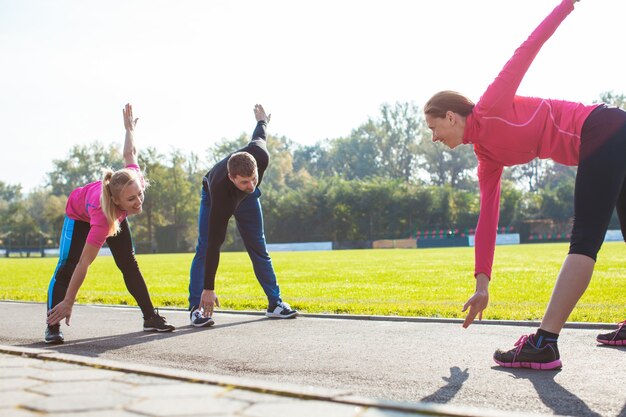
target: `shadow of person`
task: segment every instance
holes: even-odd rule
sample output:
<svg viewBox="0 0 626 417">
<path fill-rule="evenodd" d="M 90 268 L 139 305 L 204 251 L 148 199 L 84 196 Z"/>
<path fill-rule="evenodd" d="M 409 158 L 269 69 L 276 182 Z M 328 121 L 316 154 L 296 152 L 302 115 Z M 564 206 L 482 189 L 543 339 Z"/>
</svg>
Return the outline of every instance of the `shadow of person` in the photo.
<svg viewBox="0 0 626 417">
<path fill-rule="evenodd" d="M 626 351 L 626 345 L 611 345 L 598 343 L 597 346 L 598 348 L 609 349 L 619 350 Z"/>
<path fill-rule="evenodd" d="M 601 415 L 589 408 L 586 403 L 574 394 L 563 387 L 554 380 L 555 376 L 562 370 L 544 370 L 540 371 L 527 369 L 515 368 L 509 368 L 494 366 L 493 370 L 510 373 L 515 379 L 527 379 L 532 383 L 542 402 L 556 414 L 561 415 L 588 417 L 601 417 Z"/>
<path fill-rule="evenodd" d="M 46 345 L 43 341 L 18 345 L 24 347 L 52 350 L 61 353 L 68 353 L 91 357 L 96 357 L 105 352 L 114 351 L 118 349 L 150 342 L 157 340 L 163 340 L 175 337 L 182 337 L 189 336 L 198 332 L 214 330 L 214 331 L 230 327 L 248 324 L 268 319 L 264 317 L 249 320 L 198 328 L 190 325 L 178 327 L 173 332 L 153 332 L 139 331 L 128 333 L 123 333 L 80 339 L 66 339 L 63 344 Z"/>
<path fill-rule="evenodd" d="M 222 324 L 221 323 L 213 325 L 214 326 L 208 327 L 211 329 L 218 330 L 236 326 L 244 324 L 254 323 L 257 322 L 270 320 L 272 320 L 266 317 L 260 317 L 260 318 L 243 321 L 234 322 L 230 323 Z"/>
<path fill-rule="evenodd" d="M 447 403 L 452 400 L 462 387 L 464 382 L 469 378 L 468 368 L 462 371 L 459 367 L 455 366 L 450 368 L 450 377 L 442 377 L 443 380 L 447 382 L 447 384 L 443 386 L 433 393 L 421 399 L 422 402 L 429 402 L 442 404 Z"/>
</svg>

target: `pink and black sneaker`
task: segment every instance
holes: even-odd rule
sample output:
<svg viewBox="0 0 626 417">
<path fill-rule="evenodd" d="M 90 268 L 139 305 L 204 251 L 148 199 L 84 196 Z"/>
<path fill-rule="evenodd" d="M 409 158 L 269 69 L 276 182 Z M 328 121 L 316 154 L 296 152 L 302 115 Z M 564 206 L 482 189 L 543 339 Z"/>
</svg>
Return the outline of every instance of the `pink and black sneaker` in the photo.
<svg viewBox="0 0 626 417">
<path fill-rule="evenodd" d="M 494 354 L 494 359 L 496 363 L 501 366 L 511 368 L 528 368 L 540 370 L 549 370 L 562 368 L 562 364 L 556 342 L 545 344 L 542 348 L 537 348 L 534 342 L 534 335 L 524 335 L 515 343 L 515 347 L 508 351 L 502 351 L 498 349 Z"/>
<path fill-rule="evenodd" d="M 599 343 L 616 346 L 621 346 L 626 345 L 626 320 L 617 324 L 618 328 L 612 332 L 598 335 L 596 339 Z"/>
</svg>

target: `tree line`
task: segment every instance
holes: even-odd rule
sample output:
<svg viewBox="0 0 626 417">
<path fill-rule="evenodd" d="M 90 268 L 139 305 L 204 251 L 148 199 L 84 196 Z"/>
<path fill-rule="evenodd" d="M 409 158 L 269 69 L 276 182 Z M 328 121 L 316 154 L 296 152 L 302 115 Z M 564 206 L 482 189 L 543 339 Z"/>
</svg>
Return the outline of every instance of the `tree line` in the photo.
<svg viewBox="0 0 626 417">
<path fill-rule="evenodd" d="M 370 118 L 345 137 L 321 140 L 311 145 L 301 145 L 284 136 L 270 134 L 267 145 L 272 158 L 261 185 L 266 237 L 269 243 L 320 241 L 344 242 L 347 247 L 358 247 L 359 243 L 380 239 L 408 238 L 423 230 L 466 230 L 475 227 L 479 212 L 479 195 L 476 177 L 476 159 L 470 146 L 461 146 L 453 151 L 433 142 L 420 108 L 411 102 L 398 102 L 393 104 L 383 104 L 378 115 Z M 197 219 L 202 177 L 211 166 L 231 152 L 244 146 L 250 139 L 250 133 L 242 133 L 238 138 L 223 139 L 208 147 L 205 156 L 176 150 L 166 153 L 150 147 L 139 149 L 139 162 L 148 180 L 143 213 L 130 219 L 137 253 L 192 251 L 197 237 Z M 57 244 L 63 221 L 66 198 L 74 188 L 99 179 L 103 168 L 120 169 L 123 159 L 116 144 L 92 143 L 72 146 L 65 158 L 53 161 L 53 169 L 47 173 L 45 184 L 26 194 L 20 184 L 0 183 L 0 245 L 18 247 Z M 573 194 L 576 168 L 559 165 L 547 160 L 534 159 L 530 164 L 505 169 L 502 185 L 500 227 L 515 227 L 525 236 L 537 230 L 567 231 L 573 214 Z M 243 248 L 232 220 L 224 249 L 237 250 Z M 608 92 L 600 95 L 600 101 L 622 107 L 626 101 L 625 95 Z M 614 217 L 612 227 L 618 224 Z"/>
</svg>

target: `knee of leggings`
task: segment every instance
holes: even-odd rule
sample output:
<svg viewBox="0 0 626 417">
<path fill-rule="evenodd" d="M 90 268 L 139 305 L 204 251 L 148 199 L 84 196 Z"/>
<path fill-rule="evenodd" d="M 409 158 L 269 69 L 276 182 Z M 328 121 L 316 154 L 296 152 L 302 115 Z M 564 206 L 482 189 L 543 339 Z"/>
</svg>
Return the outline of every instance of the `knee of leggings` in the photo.
<svg viewBox="0 0 626 417">
<path fill-rule="evenodd" d="M 599 251 L 600 247 L 596 247 L 593 245 L 577 244 L 571 241 L 570 248 L 568 254 L 576 254 L 583 255 L 587 256 L 591 258 L 595 261 L 597 260 L 597 254 Z"/>
<path fill-rule="evenodd" d="M 201 249 L 205 249 L 208 245 L 208 237 L 198 237 L 196 246 L 196 250 Z"/>
<path fill-rule="evenodd" d="M 118 268 L 124 275 L 128 271 L 132 271 L 132 273 L 139 270 L 139 267 L 136 259 L 133 255 L 132 257 L 125 259 L 117 260 L 115 261 Z"/>
</svg>

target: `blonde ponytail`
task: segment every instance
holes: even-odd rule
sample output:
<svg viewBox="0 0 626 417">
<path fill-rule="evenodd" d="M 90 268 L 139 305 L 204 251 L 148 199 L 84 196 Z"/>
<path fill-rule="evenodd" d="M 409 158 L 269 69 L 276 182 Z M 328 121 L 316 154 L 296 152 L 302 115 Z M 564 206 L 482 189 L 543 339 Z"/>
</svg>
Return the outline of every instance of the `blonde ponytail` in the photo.
<svg viewBox="0 0 626 417">
<path fill-rule="evenodd" d="M 134 181 L 138 181 L 143 190 L 147 187 L 148 183 L 141 173 L 133 169 L 124 168 L 114 172 L 110 169 L 104 170 L 102 182 L 102 190 L 100 202 L 101 208 L 107 219 L 109 226 L 109 231 L 108 236 L 115 236 L 120 230 L 120 226 L 117 211 L 117 207 L 113 200 L 114 197 L 118 199 L 125 187 Z"/>
<path fill-rule="evenodd" d="M 103 173 L 101 198 L 100 202 L 102 210 L 107 219 L 109 230 L 107 236 L 114 236 L 119 232 L 120 228 L 119 222 L 117 216 L 116 206 L 113 201 L 111 190 L 111 180 L 115 172 L 110 169 L 105 169 Z"/>
</svg>

